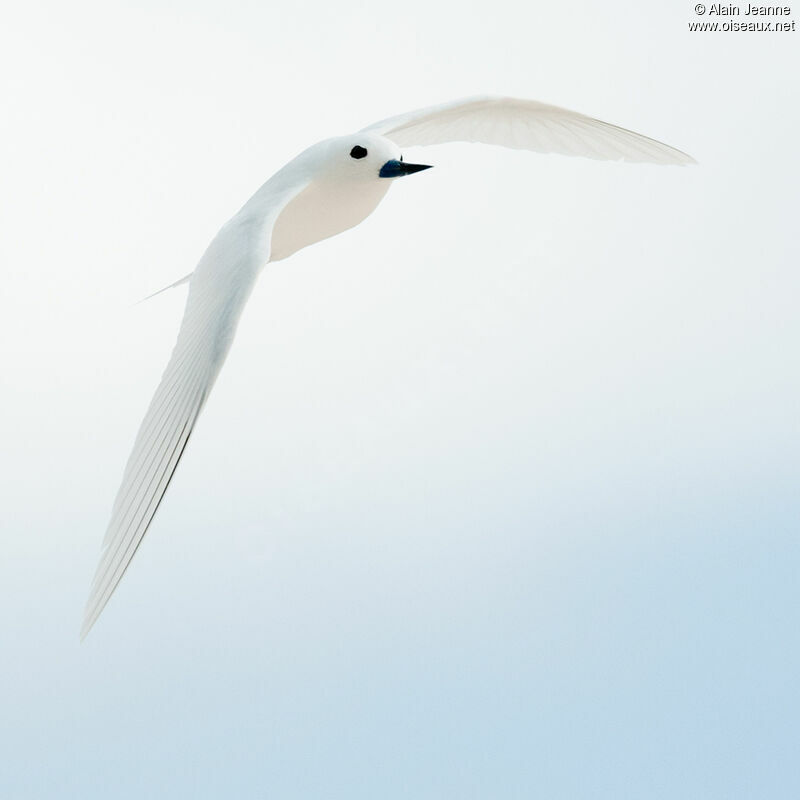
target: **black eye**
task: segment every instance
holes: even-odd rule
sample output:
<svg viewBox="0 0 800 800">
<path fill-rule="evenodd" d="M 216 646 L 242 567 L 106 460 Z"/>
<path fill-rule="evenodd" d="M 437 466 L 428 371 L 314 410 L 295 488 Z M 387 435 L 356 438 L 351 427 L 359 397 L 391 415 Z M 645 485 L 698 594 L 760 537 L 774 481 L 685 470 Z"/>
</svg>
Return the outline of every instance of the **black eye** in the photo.
<svg viewBox="0 0 800 800">
<path fill-rule="evenodd" d="M 359 159 L 363 158 L 367 156 L 368 152 L 365 148 L 359 145 L 355 145 L 350 152 L 350 156 L 355 159 Z"/>
</svg>

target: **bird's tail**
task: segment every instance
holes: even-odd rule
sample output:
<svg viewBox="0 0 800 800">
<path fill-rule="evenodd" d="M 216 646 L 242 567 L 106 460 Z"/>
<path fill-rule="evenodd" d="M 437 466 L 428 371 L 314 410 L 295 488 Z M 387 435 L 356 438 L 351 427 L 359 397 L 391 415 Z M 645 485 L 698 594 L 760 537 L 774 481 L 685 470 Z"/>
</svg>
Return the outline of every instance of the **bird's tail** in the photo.
<svg viewBox="0 0 800 800">
<path fill-rule="evenodd" d="M 170 284 L 138 301 L 137 305 L 146 301 L 170 289 L 188 282 L 192 276 L 193 271 L 175 282 Z"/>
</svg>

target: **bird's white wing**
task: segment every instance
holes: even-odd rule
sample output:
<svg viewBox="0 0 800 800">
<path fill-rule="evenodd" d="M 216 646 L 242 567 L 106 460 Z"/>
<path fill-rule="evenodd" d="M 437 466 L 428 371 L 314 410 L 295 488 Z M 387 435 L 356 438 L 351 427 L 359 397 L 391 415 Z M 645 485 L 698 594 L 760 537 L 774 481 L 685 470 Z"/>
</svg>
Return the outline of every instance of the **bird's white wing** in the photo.
<svg viewBox="0 0 800 800">
<path fill-rule="evenodd" d="M 533 151 L 585 157 L 602 160 L 618 160 L 667 164 L 688 164 L 696 162 L 688 154 L 650 138 L 620 127 L 562 108 L 530 100 L 503 97 L 484 96 L 463 99 L 410 112 L 375 123 L 363 130 L 381 134 L 401 147 L 430 145 L 454 141 L 477 142 Z"/>
<path fill-rule="evenodd" d="M 240 316 L 260 269 L 269 259 L 271 230 L 280 211 L 303 186 L 267 199 L 267 206 L 248 211 L 248 206 L 222 228 L 207 250 L 191 277 L 185 312 L 173 353 L 141 425 L 116 498 L 85 612 L 81 638 L 85 637 L 108 601 L 134 555 L 156 512 L 184 451 L 194 426 L 230 348 Z"/>
</svg>

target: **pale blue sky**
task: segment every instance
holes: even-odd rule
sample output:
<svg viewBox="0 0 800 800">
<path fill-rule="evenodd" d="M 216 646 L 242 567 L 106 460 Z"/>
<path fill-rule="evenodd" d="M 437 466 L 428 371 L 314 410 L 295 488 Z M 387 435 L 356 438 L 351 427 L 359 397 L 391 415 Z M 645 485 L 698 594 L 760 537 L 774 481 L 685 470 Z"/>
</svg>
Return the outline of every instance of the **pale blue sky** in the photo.
<svg viewBox="0 0 800 800">
<path fill-rule="evenodd" d="M 800 445 L 797 198 L 800 127 L 798 34 L 689 34 L 693 4 L 618 3 L 450 5 L 188 3 L 31 5 L 5 14 L 0 39 L 2 122 L 0 372 L 0 796 L 4 798 L 540 798 L 569 800 L 794 798 L 800 794 L 798 451 Z M 364 225 L 266 270 L 244 317 L 235 346 L 152 529 L 111 603 L 83 646 L 77 635 L 107 516 L 135 430 L 171 349 L 184 298 L 181 288 L 136 307 L 135 301 L 188 272 L 216 230 L 272 172 L 311 142 L 417 106 L 479 92 L 509 93 L 557 103 L 657 137 L 693 154 L 702 164 L 690 169 L 608 164 L 460 145 L 410 153 L 437 168 L 398 185 Z"/>
</svg>

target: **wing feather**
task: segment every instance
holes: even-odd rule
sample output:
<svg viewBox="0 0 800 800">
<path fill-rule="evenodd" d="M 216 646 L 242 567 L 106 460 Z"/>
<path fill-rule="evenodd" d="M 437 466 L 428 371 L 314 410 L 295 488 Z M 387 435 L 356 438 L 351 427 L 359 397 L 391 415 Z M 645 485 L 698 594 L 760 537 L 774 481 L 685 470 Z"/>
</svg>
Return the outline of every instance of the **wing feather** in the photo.
<svg viewBox="0 0 800 800">
<path fill-rule="evenodd" d="M 219 233 L 207 250 L 191 277 L 185 312 L 174 350 L 140 427 L 115 500 L 85 612 L 81 638 L 85 637 L 99 616 L 122 578 L 156 513 L 184 452 L 198 418 L 229 351 L 239 319 L 261 267 L 268 261 L 272 226 L 279 213 L 296 193 L 304 188 L 304 184 L 287 188 L 283 186 L 277 198 L 269 195 L 267 184 Z"/>
<path fill-rule="evenodd" d="M 459 100 L 410 112 L 378 122 L 363 130 L 380 133 L 402 147 L 430 145 L 455 141 L 478 142 L 520 149 L 605 160 L 618 160 L 667 164 L 686 164 L 695 163 L 691 156 L 666 144 L 618 126 L 559 107 L 534 101 L 514 98 L 486 96 Z"/>
</svg>

